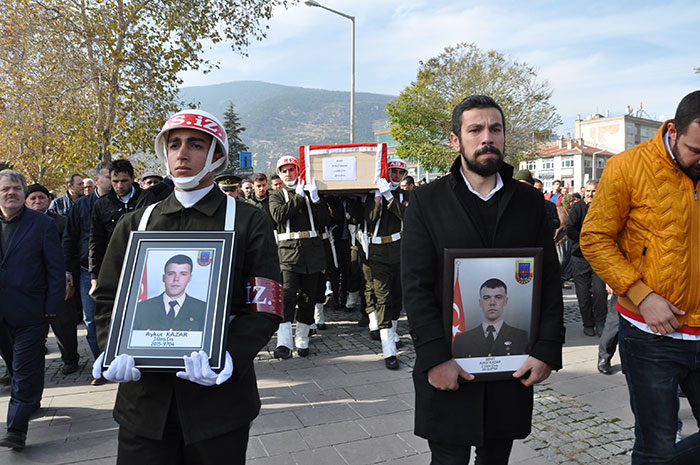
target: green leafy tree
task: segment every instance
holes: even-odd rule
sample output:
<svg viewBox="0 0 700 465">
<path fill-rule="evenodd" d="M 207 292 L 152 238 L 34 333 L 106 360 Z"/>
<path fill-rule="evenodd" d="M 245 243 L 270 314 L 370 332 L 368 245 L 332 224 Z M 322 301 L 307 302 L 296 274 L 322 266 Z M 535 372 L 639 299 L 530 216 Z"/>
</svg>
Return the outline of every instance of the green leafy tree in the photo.
<svg viewBox="0 0 700 465">
<path fill-rule="evenodd" d="M 235 110 L 234 104 L 230 102 L 224 114 L 224 118 L 223 125 L 227 133 L 229 148 L 229 170 L 231 171 L 240 166 L 240 162 L 238 152 L 243 151 L 248 151 L 248 146 L 243 143 L 241 139 L 241 135 L 247 128 L 242 127 L 238 115 Z"/>
<path fill-rule="evenodd" d="M 506 119 L 506 154 L 509 162 L 516 163 L 532 152 L 537 143 L 547 139 L 561 122 L 554 106 L 549 102 L 552 92 L 548 82 L 538 78 L 535 69 L 525 63 L 514 60 L 494 50 L 484 52 L 473 44 L 461 43 L 453 47 L 448 47 L 438 56 L 420 63 L 416 80 L 404 89 L 395 101 L 387 105 L 386 109 L 392 125 L 392 137 L 398 142 L 397 155 L 405 159 L 415 160 L 427 168 L 436 167 L 441 170 L 450 166 L 456 155 L 449 142 L 452 109 L 467 96 L 475 94 L 489 95 L 495 99 L 503 109 Z"/>
</svg>

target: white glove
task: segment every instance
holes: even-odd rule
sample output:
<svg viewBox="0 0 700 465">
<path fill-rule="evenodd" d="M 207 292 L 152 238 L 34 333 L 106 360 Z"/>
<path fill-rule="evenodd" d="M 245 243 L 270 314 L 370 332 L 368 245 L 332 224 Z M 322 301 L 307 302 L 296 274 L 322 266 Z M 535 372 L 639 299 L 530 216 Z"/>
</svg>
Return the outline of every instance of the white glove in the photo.
<svg viewBox="0 0 700 465">
<path fill-rule="evenodd" d="M 306 185 L 304 189 L 309 192 L 311 199 L 314 203 L 319 203 L 320 199 L 318 192 L 318 188 L 314 176 L 311 183 Z"/>
<path fill-rule="evenodd" d="M 388 201 L 389 201 L 393 198 L 393 194 L 391 192 L 391 187 L 389 183 L 384 178 L 380 178 L 377 182 L 377 186 L 379 191 L 384 198 Z"/>
<path fill-rule="evenodd" d="M 206 352 L 202 351 L 197 352 L 193 351 L 190 356 L 184 356 L 185 367 L 185 371 L 176 372 L 177 377 L 205 386 L 220 385 L 230 378 L 233 372 L 233 363 L 230 354 L 226 351 L 225 365 L 223 370 L 218 375 L 210 369 L 209 358 Z"/>
<path fill-rule="evenodd" d="M 299 179 L 295 188 L 295 190 L 296 194 L 301 196 L 303 197 L 305 196 L 304 191 L 304 181 L 300 179 Z"/>
<path fill-rule="evenodd" d="M 95 380 L 103 377 L 109 381 L 119 383 L 137 381 L 141 379 L 141 373 L 135 366 L 135 361 L 133 357 L 126 354 L 122 354 L 115 358 L 107 370 L 108 371 L 102 372 L 102 366 L 105 354 L 103 352 L 94 362 L 92 370 L 92 375 Z"/>
</svg>

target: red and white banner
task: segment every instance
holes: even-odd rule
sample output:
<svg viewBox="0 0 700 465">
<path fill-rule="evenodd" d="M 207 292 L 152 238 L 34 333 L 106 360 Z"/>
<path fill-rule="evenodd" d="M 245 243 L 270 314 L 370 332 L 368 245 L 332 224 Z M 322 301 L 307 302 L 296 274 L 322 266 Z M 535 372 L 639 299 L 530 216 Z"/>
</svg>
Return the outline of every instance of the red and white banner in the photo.
<svg viewBox="0 0 700 465">
<path fill-rule="evenodd" d="M 376 153 L 374 184 L 381 178 L 389 180 L 388 174 L 387 147 L 387 143 L 355 143 L 353 144 L 308 145 L 299 146 L 300 178 L 307 183 L 311 182 L 311 179 L 307 179 L 307 175 L 311 170 L 311 158 L 315 155 L 346 154 L 372 152 Z"/>
<path fill-rule="evenodd" d="M 457 277 L 456 277 L 453 295 L 453 305 L 452 328 L 452 340 L 453 344 L 456 336 L 466 331 L 463 307 L 463 304 L 459 282 L 459 275 L 457 271 Z"/>
</svg>

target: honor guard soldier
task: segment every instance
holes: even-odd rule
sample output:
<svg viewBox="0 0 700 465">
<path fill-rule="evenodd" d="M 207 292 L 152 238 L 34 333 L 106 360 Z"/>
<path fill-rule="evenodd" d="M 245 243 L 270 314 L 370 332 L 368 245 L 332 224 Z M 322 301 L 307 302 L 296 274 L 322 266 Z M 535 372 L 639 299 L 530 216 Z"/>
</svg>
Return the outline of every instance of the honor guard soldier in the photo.
<svg viewBox="0 0 700 465">
<path fill-rule="evenodd" d="M 215 177 L 214 180 L 218 185 L 222 192 L 229 196 L 233 197 L 234 199 L 238 199 L 239 197 L 241 178 L 232 174 L 228 173 L 229 174 L 220 174 Z"/>
<path fill-rule="evenodd" d="M 282 275 L 283 285 L 284 317 L 277 334 L 277 346 L 274 352 L 274 358 L 289 359 L 292 355 L 292 323 L 296 317 L 297 324 L 295 341 L 298 355 L 306 356 L 310 353 L 308 349 L 310 325 L 314 323 L 314 302 L 322 274 L 326 267 L 326 262 L 322 234 L 331 219 L 325 203 L 319 196 L 315 180 L 308 184 L 299 178 L 300 167 L 297 159 L 290 157 L 281 157 L 277 163 L 277 172 L 285 184 L 285 188 L 270 193 L 270 213 L 275 224 L 279 246 L 279 258 Z"/>
<path fill-rule="evenodd" d="M 185 357 L 185 370 L 175 373 L 141 371 L 134 367 L 134 359 L 126 354 L 119 355 L 103 373 L 103 353 L 94 364 L 92 375 L 120 383 L 113 415 L 119 426 L 117 464 L 244 464 L 251 421 L 259 414 L 260 404 L 253 362 L 259 350 L 269 342 L 281 319 L 281 290 L 278 257 L 268 252 L 276 245 L 264 211 L 224 195 L 214 182 L 215 173 L 226 168 L 228 144 L 225 130 L 216 118 L 202 110 L 184 110 L 170 117 L 156 138 L 155 153 L 168 169 L 175 185 L 175 191 L 161 202 L 124 215 L 115 228 L 104 258 L 94 294 L 99 346 L 105 348 L 112 309 L 130 234 L 134 230 L 163 231 L 211 231 L 232 230 L 236 231 L 236 249 L 228 302 L 229 322 L 227 327 L 226 360 L 224 368 L 219 374 L 212 372 L 207 354 L 202 350 Z M 254 300 L 247 289 L 255 289 L 259 292 Z M 171 308 L 176 313 L 182 304 L 176 303 Z"/>
<path fill-rule="evenodd" d="M 382 351 L 386 367 L 393 370 L 398 369 L 399 365 L 396 356 L 396 332 L 398 320 L 402 306 L 400 274 L 400 245 L 404 212 L 408 202 L 408 192 L 401 190 L 399 185 L 407 173 L 407 165 L 402 159 L 395 159 L 388 162 L 390 182 L 382 178 L 377 183 L 378 189 L 369 195 L 365 204 L 365 217 L 371 234 L 369 238 L 369 264 L 376 303 L 376 313 L 382 346 Z"/>
</svg>

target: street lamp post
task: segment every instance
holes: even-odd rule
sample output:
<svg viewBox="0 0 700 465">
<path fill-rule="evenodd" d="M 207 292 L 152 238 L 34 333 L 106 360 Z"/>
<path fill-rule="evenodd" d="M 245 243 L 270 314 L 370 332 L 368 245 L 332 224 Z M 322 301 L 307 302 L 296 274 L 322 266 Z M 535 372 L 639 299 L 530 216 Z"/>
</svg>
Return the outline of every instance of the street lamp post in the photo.
<svg viewBox="0 0 700 465">
<path fill-rule="evenodd" d="M 354 130 L 355 122 L 354 118 L 355 100 L 355 17 L 324 6 L 313 0 L 305 0 L 305 5 L 312 7 L 318 7 L 326 10 L 351 20 L 352 24 L 351 43 L 351 79 L 350 102 L 350 143 L 354 143 Z"/>
</svg>

